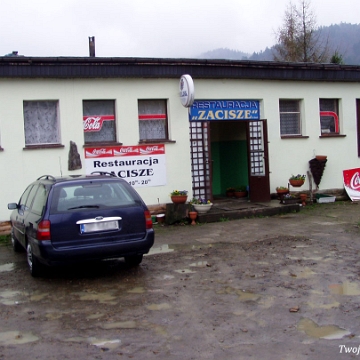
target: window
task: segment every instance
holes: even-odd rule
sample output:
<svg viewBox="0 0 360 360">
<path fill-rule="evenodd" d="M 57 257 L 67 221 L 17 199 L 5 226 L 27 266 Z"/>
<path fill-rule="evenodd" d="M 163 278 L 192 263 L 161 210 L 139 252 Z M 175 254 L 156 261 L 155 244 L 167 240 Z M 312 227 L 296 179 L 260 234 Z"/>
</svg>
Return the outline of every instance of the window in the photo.
<svg viewBox="0 0 360 360">
<path fill-rule="evenodd" d="M 85 144 L 94 143 L 107 143 L 116 141 L 115 112 L 115 100 L 87 100 L 83 102 L 83 118 L 84 138 Z"/>
<path fill-rule="evenodd" d="M 320 99 L 320 117 L 321 133 L 322 135 L 331 134 L 339 134 L 339 122 L 338 99 Z"/>
<path fill-rule="evenodd" d="M 23 103 L 25 138 L 25 145 L 28 146 L 35 145 L 58 144 L 60 143 L 59 127 L 58 101 L 24 101 Z"/>
<path fill-rule="evenodd" d="M 44 209 L 47 198 L 48 191 L 46 189 L 44 185 L 39 185 L 39 188 L 34 199 L 34 201 L 32 205 L 32 212 L 37 213 L 35 214 L 41 215 Z"/>
<path fill-rule="evenodd" d="M 301 135 L 301 128 L 300 105 L 300 100 L 279 100 L 280 116 L 280 132 L 282 136 L 296 135 L 297 136 Z"/>
<path fill-rule="evenodd" d="M 140 142 L 153 141 L 164 141 L 168 140 L 168 129 L 167 108 L 167 104 L 166 100 L 139 100 L 138 103 L 139 125 Z"/>
</svg>

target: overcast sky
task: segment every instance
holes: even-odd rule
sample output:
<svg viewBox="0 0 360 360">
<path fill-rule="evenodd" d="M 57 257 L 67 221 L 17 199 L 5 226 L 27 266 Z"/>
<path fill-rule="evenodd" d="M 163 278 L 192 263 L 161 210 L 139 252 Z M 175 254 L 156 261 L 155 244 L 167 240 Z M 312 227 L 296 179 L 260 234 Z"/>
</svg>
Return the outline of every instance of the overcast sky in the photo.
<svg viewBox="0 0 360 360">
<path fill-rule="evenodd" d="M 0 56 L 16 51 L 25 56 L 89 56 L 89 36 L 95 36 L 96 57 L 196 57 L 204 52 L 220 48 L 227 48 L 251 53 L 260 51 L 275 44 L 275 32 L 281 24 L 289 0 L 223 0 L 219 1 L 199 0 L 97 0 L 0 0 Z M 311 0 L 311 6 L 316 16 L 318 26 L 344 23 L 360 24 L 360 0 Z M 297 0 L 292 1 L 297 5 Z"/>
</svg>

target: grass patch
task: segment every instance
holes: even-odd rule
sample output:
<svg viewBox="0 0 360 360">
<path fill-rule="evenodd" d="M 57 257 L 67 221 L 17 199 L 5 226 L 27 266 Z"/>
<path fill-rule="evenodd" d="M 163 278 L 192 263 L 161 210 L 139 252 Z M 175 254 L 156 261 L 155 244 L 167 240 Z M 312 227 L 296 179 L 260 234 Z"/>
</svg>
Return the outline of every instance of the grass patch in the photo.
<svg viewBox="0 0 360 360">
<path fill-rule="evenodd" d="M 0 235 L 0 246 L 2 246 L 9 245 L 11 242 L 11 238 L 10 234 L 6 235 Z"/>
</svg>

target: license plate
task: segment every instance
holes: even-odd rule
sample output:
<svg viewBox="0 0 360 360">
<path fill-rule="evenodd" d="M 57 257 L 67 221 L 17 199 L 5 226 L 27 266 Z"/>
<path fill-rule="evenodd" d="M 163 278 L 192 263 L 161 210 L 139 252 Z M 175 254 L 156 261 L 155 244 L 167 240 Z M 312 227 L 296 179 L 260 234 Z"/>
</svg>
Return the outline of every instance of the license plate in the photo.
<svg viewBox="0 0 360 360">
<path fill-rule="evenodd" d="M 118 230 L 119 228 L 119 223 L 120 217 L 114 218 L 113 216 L 112 220 L 110 217 L 108 221 L 104 219 L 100 220 L 102 221 L 86 220 L 79 221 L 76 223 L 80 225 L 80 231 L 81 233 L 102 232 L 100 231 Z"/>
</svg>

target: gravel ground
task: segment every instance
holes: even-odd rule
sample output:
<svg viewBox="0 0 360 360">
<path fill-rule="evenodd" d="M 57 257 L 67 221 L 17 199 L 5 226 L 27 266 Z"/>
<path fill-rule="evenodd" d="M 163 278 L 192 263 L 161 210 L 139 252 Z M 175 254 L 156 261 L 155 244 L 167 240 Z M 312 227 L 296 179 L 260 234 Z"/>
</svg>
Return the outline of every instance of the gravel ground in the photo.
<svg viewBox="0 0 360 360">
<path fill-rule="evenodd" d="M 27 359 L 31 356 L 35 359 L 213 359 L 336 359 L 356 357 L 360 342 L 360 304 L 359 225 L 360 221 L 359 204 L 348 201 L 306 206 L 298 213 L 262 218 L 255 218 L 197 225 L 156 226 L 156 239 L 154 247 L 138 268 L 128 268 L 121 258 L 100 263 L 50 269 L 44 278 L 34 279 L 29 275 L 24 254 L 15 254 L 9 244 L 0 245 L 0 359 Z"/>
</svg>

